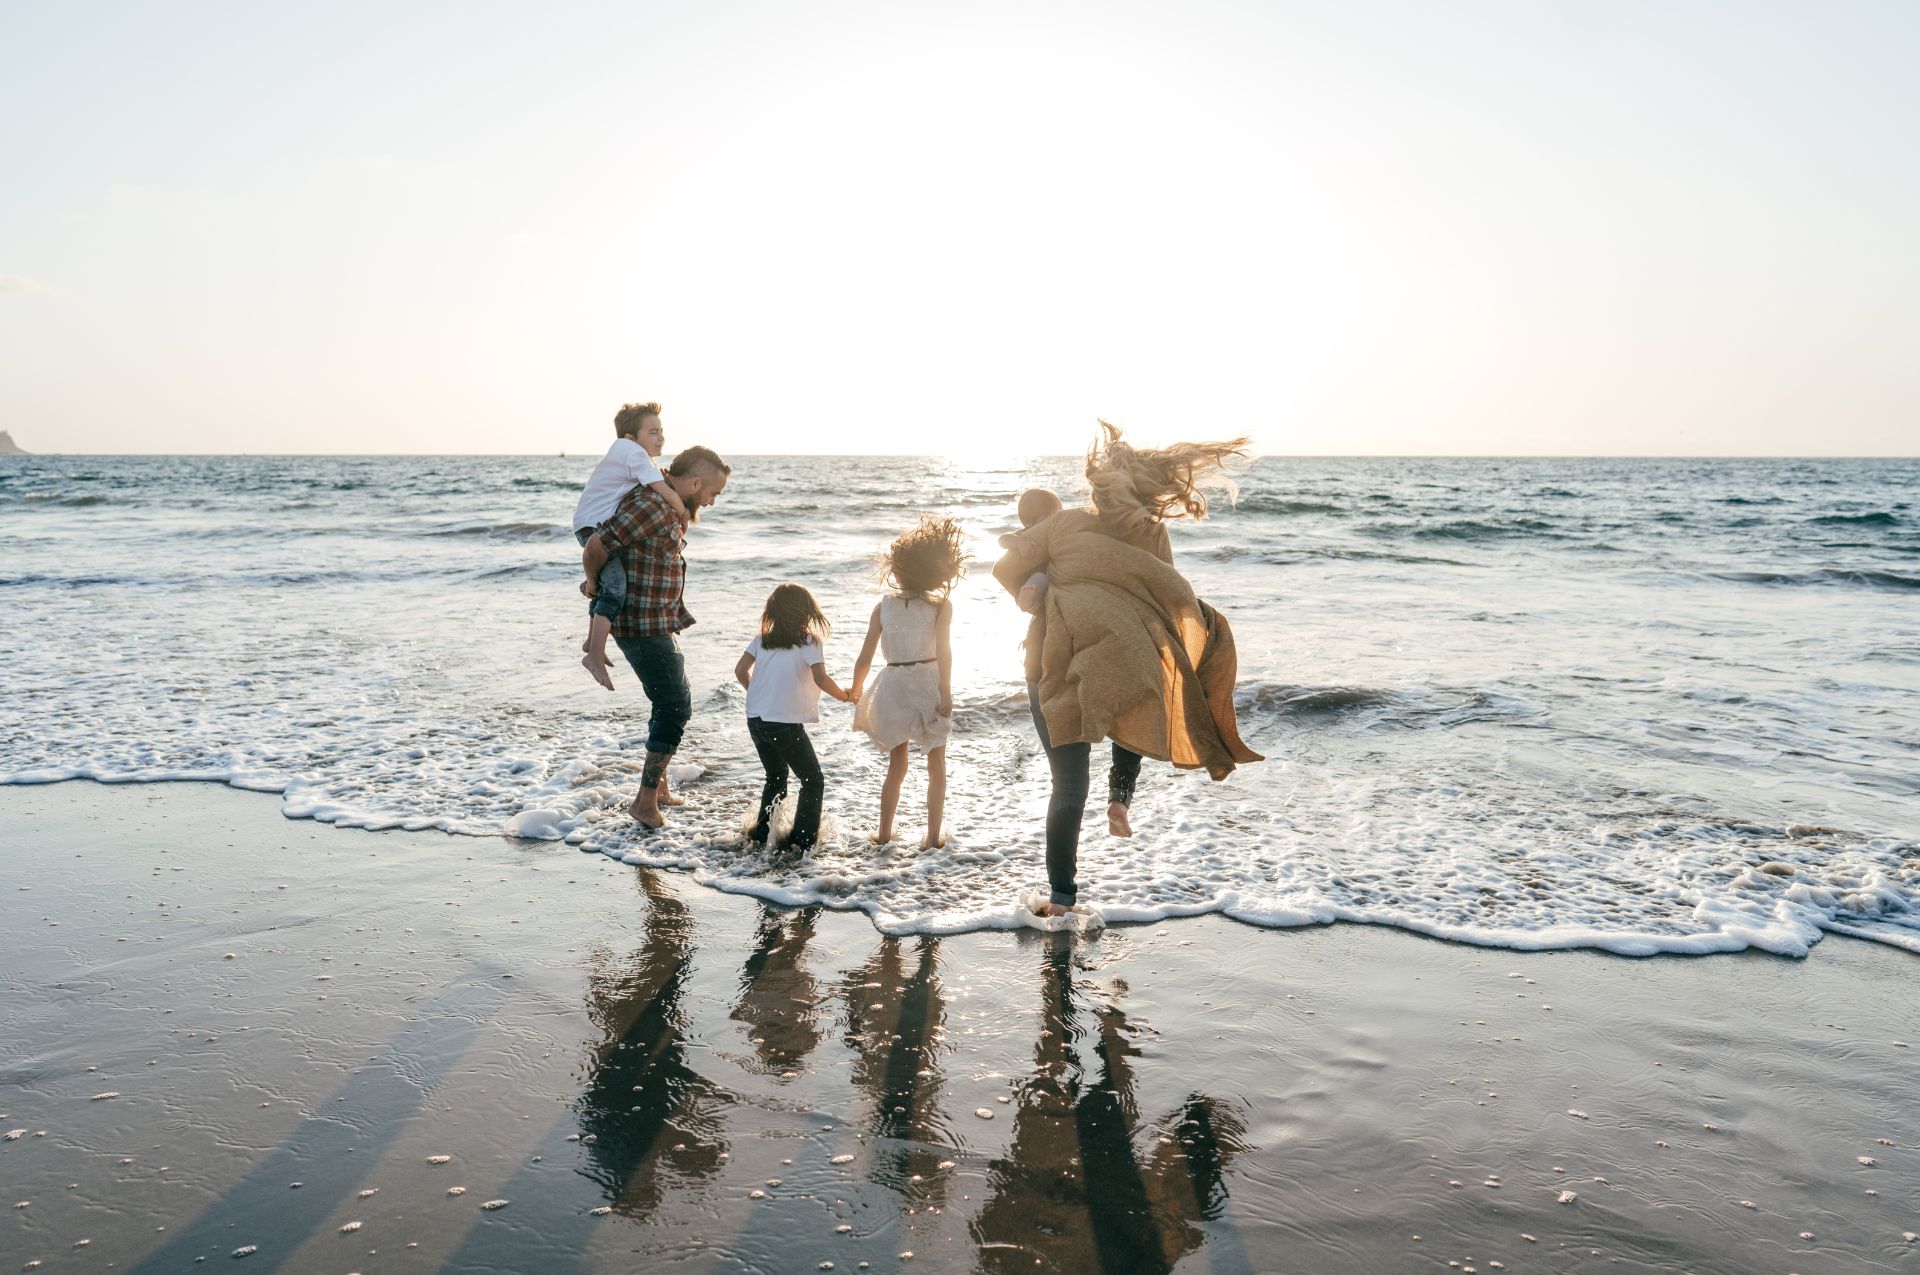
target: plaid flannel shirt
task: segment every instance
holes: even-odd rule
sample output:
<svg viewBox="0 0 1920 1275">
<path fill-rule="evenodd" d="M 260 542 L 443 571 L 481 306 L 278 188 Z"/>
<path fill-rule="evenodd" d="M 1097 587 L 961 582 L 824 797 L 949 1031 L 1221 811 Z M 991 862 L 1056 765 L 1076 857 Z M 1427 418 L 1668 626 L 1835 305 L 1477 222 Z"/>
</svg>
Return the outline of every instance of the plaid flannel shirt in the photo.
<svg viewBox="0 0 1920 1275">
<path fill-rule="evenodd" d="M 610 624 L 615 637 L 645 637 L 671 635 L 691 627 L 696 621 L 684 605 L 685 564 L 683 550 L 684 526 L 662 496 L 645 486 L 635 486 L 624 498 L 611 517 L 595 530 L 608 553 L 620 555 L 629 581 L 625 606 Z"/>
</svg>

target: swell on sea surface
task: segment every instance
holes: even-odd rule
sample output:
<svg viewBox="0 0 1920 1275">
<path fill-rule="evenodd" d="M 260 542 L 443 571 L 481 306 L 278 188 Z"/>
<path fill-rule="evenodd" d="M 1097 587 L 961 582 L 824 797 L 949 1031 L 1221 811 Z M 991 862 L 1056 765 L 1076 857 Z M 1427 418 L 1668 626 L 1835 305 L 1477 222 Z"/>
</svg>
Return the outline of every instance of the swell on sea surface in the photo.
<svg viewBox="0 0 1920 1275">
<path fill-rule="evenodd" d="M 1706 573 L 1709 577 L 1730 582 L 1776 586 L 1852 586 L 1888 590 L 1920 590 L 1920 577 L 1884 569 L 1833 567 L 1823 567 L 1806 571 L 1719 571 Z"/>
</svg>

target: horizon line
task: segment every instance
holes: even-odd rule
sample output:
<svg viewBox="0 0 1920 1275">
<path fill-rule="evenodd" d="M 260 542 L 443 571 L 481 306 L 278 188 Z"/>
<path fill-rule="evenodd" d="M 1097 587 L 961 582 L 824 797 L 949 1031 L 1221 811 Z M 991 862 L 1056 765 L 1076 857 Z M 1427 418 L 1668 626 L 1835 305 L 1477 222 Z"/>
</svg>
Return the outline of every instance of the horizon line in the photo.
<svg viewBox="0 0 1920 1275">
<path fill-rule="evenodd" d="M 1371 460 L 1891 460 L 1920 460 L 1920 452 L 1904 454 L 1872 453 L 1602 453 L 1442 452 L 1420 453 L 1259 452 L 1251 459 Z M 591 457 L 597 452 L 267 452 L 237 451 L 211 452 L 39 452 L 23 450 L 0 455 L 0 462 L 14 457 L 33 458 L 100 457 L 147 458 L 196 458 L 241 457 L 293 459 L 439 459 L 456 458 L 569 459 Z M 756 451 L 733 453 L 743 458 L 956 459 L 950 452 L 804 452 Z M 1084 452 L 1028 453 L 1016 458 L 1031 460 L 1084 459 Z"/>
</svg>

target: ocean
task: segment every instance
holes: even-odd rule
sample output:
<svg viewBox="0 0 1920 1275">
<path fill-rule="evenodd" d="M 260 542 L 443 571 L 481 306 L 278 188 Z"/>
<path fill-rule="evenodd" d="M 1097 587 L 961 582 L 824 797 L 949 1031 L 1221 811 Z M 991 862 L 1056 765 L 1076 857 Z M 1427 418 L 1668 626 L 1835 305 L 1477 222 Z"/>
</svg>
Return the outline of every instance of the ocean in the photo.
<svg viewBox="0 0 1920 1275">
<path fill-rule="evenodd" d="M 1027 720 L 1019 648 L 1025 621 L 987 572 L 1019 489 L 1043 482 L 1073 501 L 1084 493 L 1074 457 L 975 463 L 910 457 L 735 457 L 732 483 L 690 536 L 688 603 L 699 623 L 683 636 L 696 710 L 678 761 L 686 805 L 656 834 L 625 816 L 643 752 L 647 702 L 623 665 L 609 695 L 577 665 L 585 621 L 568 515 L 595 457 L 0 457 L 0 783 L 214 781 L 277 795 L 288 818 L 568 843 L 632 863 L 682 870 L 714 889 L 862 911 L 885 933 L 941 933 L 1029 924 L 1024 902 L 1041 883 L 1046 770 Z M 1303 459 L 1267 457 L 1242 472 L 1238 500 L 1172 532 L 1177 565 L 1235 625 L 1242 733 L 1267 758 L 1220 782 L 1148 762 L 1134 809 L 1134 839 L 1107 838 L 1096 806 L 1081 843 L 1082 901 L 1111 923 L 1215 912 L 1261 927 L 1361 921 L 1494 948 L 1594 947 L 1631 955 L 1761 950 L 1800 957 L 1829 932 L 1920 950 L 1920 460 Z M 844 683 L 878 592 L 873 557 L 923 511 L 955 516 L 972 536 L 976 565 L 955 594 L 955 723 L 944 850 L 916 850 L 924 777 L 915 761 L 894 846 L 869 846 L 885 760 L 831 703 L 813 733 L 829 780 L 824 841 L 805 856 L 742 842 L 760 778 L 732 671 L 770 588 L 789 579 L 811 588 L 836 626 L 827 665 Z M 33 830 L 10 829 L 6 857 L 18 878 L 32 876 Z M 474 854 L 512 857 L 525 844 L 495 839 Z"/>
</svg>

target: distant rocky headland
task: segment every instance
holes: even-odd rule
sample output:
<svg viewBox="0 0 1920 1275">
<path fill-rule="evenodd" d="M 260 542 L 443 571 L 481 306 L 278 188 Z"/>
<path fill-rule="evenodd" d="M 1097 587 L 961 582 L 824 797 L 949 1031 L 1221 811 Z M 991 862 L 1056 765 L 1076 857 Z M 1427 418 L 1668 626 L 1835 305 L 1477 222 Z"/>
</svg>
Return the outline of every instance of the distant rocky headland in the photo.
<svg viewBox="0 0 1920 1275">
<path fill-rule="evenodd" d="M 7 431 L 0 429 L 0 455 L 23 455 L 30 454 L 16 444 Z"/>
</svg>

